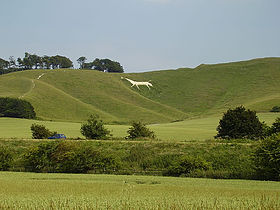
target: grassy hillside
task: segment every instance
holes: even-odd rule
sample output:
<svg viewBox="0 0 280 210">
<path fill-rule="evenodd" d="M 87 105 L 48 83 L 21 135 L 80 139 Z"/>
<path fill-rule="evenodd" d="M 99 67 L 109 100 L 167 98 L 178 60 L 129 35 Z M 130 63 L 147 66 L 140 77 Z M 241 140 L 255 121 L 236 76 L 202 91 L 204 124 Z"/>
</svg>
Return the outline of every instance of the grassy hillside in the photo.
<svg viewBox="0 0 280 210">
<path fill-rule="evenodd" d="M 107 123 L 127 123 L 133 120 L 142 120 L 148 123 L 163 123 L 190 118 L 196 116 L 220 114 L 227 109 L 242 104 L 259 112 L 266 112 L 276 105 L 280 105 L 279 81 L 280 75 L 280 58 L 265 58 L 233 63 L 210 65 L 202 65 L 193 69 L 184 69 L 128 74 L 111 74 L 88 70 L 33 70 L 13 73 L 0 76 L 0 96 L 20 97 L 30 101 L 33 105 L 39 118 L 47 120 L 79 122 L 87 118 L 90 113 L 98 113 Z M 141 86 L 139 91 L 135 86 L 131 88 L 129 82 L 121 80 L 122 76 L 138 81 L 146 81 L 151 80 L 154 87 L 149 90 L 145 87 Z M 41 79 L 37 78 L 44 73 Z"/>
</svg>

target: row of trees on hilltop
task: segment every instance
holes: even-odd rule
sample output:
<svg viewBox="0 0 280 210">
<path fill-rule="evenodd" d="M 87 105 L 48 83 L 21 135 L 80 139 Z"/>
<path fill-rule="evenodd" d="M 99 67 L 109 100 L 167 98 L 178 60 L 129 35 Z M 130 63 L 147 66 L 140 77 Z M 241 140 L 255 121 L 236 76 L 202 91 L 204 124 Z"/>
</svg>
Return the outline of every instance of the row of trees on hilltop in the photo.
<svg viewBox="0 0 280 210">
<path fill-rule="evenodd" d="M 0 58 L 0 70 L 2 70 L 2 74 L 4 73 L 8 73 L 14 71 L 24 70 L 31 69 L 52 69 L 65 68 L 69 68 L 73 67 L 73 62 L 68 58 L 64 56 L 57 55 L 53 56 L 39 56 L 35 54 L 31 54 L 27 52 L 26 52 L 24 57 L 15 59 L 13 56 L 10 56 L 9 61 L 3 60 L 5 59 Z"/>
<path fill-rule="evenodd" d="M 18 67 L 24 69 L 52 69 L 65 68 L 69 68 L 73 67 L 73 65 L 72 61 L 68 58 L 67 57 L 58 55 L 54 56 L 45 56 L 41 57 L 35 54 L 30 54 L 26 52 L 25 55 L 25 57 L 23 59 L 19 58 L 17 59 Z"/>
<path fill-rule="evenodd" d="M 73 62 L 68 58 L 64 56 L 59 55 L 51 56 L 43 55 L 45 56 L 40 56 L 26 52 L 24 57 L 15 59 L 13 56 L 10 56 L 8 61 L 4 59 L 0 58 L 0 74 L 10 73 L 10 72 L 26 70 L 33 69 L 52 69 L 69 68 L 73 68 Z M 81 57 L 77 60 L 80 65 L 80 69 L 91 69 L 106 72 L 124 72 L 123 68 L 119 62 L 113 61 L 109 59 L 99 59 L 97 58 L 92 62 L 85 63 L 86 59 L 85 57 Z"/>
</svg>

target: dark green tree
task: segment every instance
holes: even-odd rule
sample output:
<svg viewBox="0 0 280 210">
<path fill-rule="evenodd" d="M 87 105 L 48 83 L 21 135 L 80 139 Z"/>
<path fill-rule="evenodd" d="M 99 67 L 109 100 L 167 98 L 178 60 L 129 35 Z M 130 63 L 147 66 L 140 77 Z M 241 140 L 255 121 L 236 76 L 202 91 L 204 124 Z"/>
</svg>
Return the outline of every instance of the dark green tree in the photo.
<svg viewBox="0 0 280 210">
<path fill-rule="evenodd" d="M 256 115 L 256 111 L 247 110 L 242 106 L 240 106 L 234 109 L 229 109 L 223 116 L 219 123 L 219 124 L 217 128 L 218 134 L 214 137 L 219 138 L 226 138 L 233 139 L 244 138 L 255 139 L 264 137 L 265 133 L 263 127 L 264 129 L 264 123 L 261 123 Z"/>
<path fill-rule="evenodd" d="M 98 115 L 90 115 L 90 116 L 86 123 L 82 124 L 81 129 L 81 134 L 87 138 L 88 139 L 106 139 L 110 135 L 110 131 L 105 128 L 104 125 L 103 121 L 100 119 Z"/>
<path fill-rule="evenodd" d="M 93 62 L 88 62 L 90 63 L 84 63 L 84 69 L 92 69 L 93 67 Z"/>
<path fill-rule="evenodd" d="M 43 55 L 42 62 L 43 68 L 48 69 L 52 68 L 51 67 L 51 62 L 50 57 L 45 55 L 44 57 Z"/>
<path fill-rule="evenodd" d="M 146 125 L 141 122 L 132 122 L 132 125 L 127 132 L 129 135 L 126 137 L 130 139 L 141 138 L 155 138 L 155 136 L 154 132 L 150 130 L 150 129 L 146 127 Z"/>
<path fill-rule="evenodd" d="M 34 119 L 36 116 L 36 112 L 35 114 L 34 108 L 31 104 L 31 103 L 25 100 L 13 98 L 3 97 L 1 97 L 0 100 L 0 117 L 10 117 L 21 118 Z"/>
<path fill-rule="evenodd" d="M 16 59 L 15 61 L 14 56 L 10 56 L 9 59 L 9 68 L 16 68 L 17 67 L 16 63 Z"/>
<path fill-rule="evenodd" d="M 57 55 L 55 56 L 50 57 L 50 63 L 53 69 L 64 68 L 69 68 L 73 67 L 73 65 L 72 61 L 68 58 L 63 56 Z"/>
<path fill-rule="evenodd" d="M 106 72 L 111 72 L 120 73 L 124 72 L 123 68 L 120 64 L 119 62 L 113 61 L 109 59 L 100 59 L 96 58 L 92 63 L 92 65 L 95 71 L 96 70 Z"/>
<path fill-rule="evenodd" d="M 79 58 L 78 57 L 77 61 L 79 64 L 80 65 L 80 69 L 84 69 L 85 67 L 85 61 L 87 60 L 86 57 L 83 56 Z"/>
<path fill-rule="evenodd" d="M 0 59 L 0 69 L 7 69 L 9 66 L 9 62 L 1 58 Z"/>
</svg>

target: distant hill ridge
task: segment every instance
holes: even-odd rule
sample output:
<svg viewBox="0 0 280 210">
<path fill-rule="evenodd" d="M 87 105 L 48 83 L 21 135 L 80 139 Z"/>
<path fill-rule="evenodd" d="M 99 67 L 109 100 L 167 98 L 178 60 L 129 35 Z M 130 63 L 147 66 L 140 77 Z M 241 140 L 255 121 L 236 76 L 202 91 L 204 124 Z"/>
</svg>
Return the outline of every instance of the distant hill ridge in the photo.
<svg viewBox="0 0 280 210">
<path fill-rule="evenodd" d="M 85 120 L 91 112 L 99 114 L 106 123 L 128 123 L 134 120 L 141 120 L 148 123 L 162 123 L 175 121 L 197 116 L 219 114 L 229 108 L 242 104 L 249 108 L 262 112 L 268 112 L 273 106 L 280 105 L 280 58 L 263 58 L 246 61 L 218 64 L 204 64 L 192 69 L 188 68 L 140 73 L 114 74 L 105 73 L 92 70 L 32 70 L 12 73 L 0 76 L 0 96 L 19 97 L 29 101 L 34 106 L 38 117 L 45 120 L 66 121 L 73 121 L 77 122 Z M 140 86 L 140 90 L 133 86 L 127 81 L 120 78 L 125 77 L 138 81 L 150 81 L 153 85 L 150 91 L 146 86 Z"/>
</svg>

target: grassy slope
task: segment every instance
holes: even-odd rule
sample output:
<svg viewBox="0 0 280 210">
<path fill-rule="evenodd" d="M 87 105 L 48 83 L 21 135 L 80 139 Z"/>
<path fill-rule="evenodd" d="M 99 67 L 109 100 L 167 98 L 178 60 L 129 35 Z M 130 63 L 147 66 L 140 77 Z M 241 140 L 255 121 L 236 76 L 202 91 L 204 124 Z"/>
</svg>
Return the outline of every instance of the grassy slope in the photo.
<svg viewBox="0 0 280 210">
<path fill-rule="evenodd" d="M 106 209 L 139 209 L 139 205 L 143 209 L 249 209 L 279 209 L 280 205 L 279 195 L 280 191 L 280 182 L 269 182 L 238 180 L 226 180 L 183 178 L 140 176 L 125 176 L 103 175 L 79 174 L 52 174 L 0 172 L 0 192 L 1 196 L 0 209 Z"/>
<path fill-rule="evenodd" d="M 141 120 L 151 123 L 164 123 L 201 115 L 210 116 L 214 114 L 219 115 L 228 108 L 242 104 L 260 112 L 266 112 L 276 105 L 280 105 L 279 81 L 280 75 L 280 58 L 267 58 L 233 63 L 212 65 L 201 65 L 194 69 L 183 69 L 132 74 L 110 74 L 93 71 L 69 70 L 38 70 L 18 72 L 0 76 L 0 96 L 23 97 L 33 104 L 39 117 L 48 120 L 79 122 L 87 118 L 89 113 L 97 113 L 107 122 L 127 123 L 132 120 Z M 145 86 L 140 89 L 131 88 L 128 82 L 120 79 L 121 75 L 139 81 L 152 80 L 154 87 L 149 91 Z M 46 73 L 39 80 L 35 79 L 42 73 Z M 32 78 L 36 87 L 32 90 Z"/>
<path fill-rule="evenodd" d="M 35 108 L 36 112 L 40 118 L 49 120 L 72 121 L 80 121 L 86 119 L 90 113 L 98 113 L 106 122 L 128 122 L 134 119 L 144 120 L 151 123 L 156 122 L 168 122 L 179 119 L 185 118 L 187 114 L 174 108 L 159 103 L 144 97 L 136 91 L 132 90 L 125 85 L 118 74 L 105 74 L 97 71 L 59 70 L 52 71 L 40 70 L 33 70 L 4 75 L 0 77 L 0 96 L 20 97 L 24 94 L 23 98 L 31 102 Z M 44 72 L 46 74 L 38 80 L 36 78 Z M 32 79 L 35 83 L 35 88 L 31 90 L 32 86 Z M 14 86 L 10 89 L 8 88 Z"/>
<path fill-rule="evenodd" d="M 280 76 L 280 58 L 266 58 L 240 62 L 212 65 L 201 65 L 194 69 L 179 69 L 175 71 L 164 71 L 145 73 L 143 75 L 146 79 L 151 78 L 154 82 L 157 94 L 153 95 L 145 95 L 159 102 L 176 108 L 188 113 L 192 113 L 196 115 L 201 114 L 216 114 L 226 110 L 230 107 L 234 107 L 241 104 L 254 109 L 260 112 L 264 112 L 268 111 L 275 105 L 280 104 L 280 94 L 279 90 L 280 86 L 279 80 Z M 139 74 L 134 76 L 140 80 L 143 76 Z"/>
</svg>

